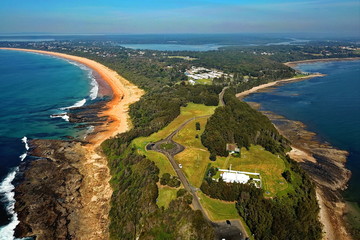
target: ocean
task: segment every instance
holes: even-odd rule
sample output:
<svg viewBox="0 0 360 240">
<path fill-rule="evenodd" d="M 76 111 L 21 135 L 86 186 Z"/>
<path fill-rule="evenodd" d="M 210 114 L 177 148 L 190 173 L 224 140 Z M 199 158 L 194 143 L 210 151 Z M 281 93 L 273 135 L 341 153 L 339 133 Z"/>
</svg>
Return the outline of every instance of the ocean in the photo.
<svg viewBox="0 0 360 240">
<path fill-rule="evenodd" d="M 77 63 L 63 59 L 41 54 L 4 50 L 0 50 L 0 84 L 1 88 L 0 101 L 1 110 L 0 115 L 0 240 L 5 240 L 13 239 L 14 229 L 18 220 L 14 208 L 14 187 L 12 183 L 19 165 L 27 156 L 29 148 L 28 141 L 35 138 L 58 139 L 66 139 L 70 137 L 80 138 L 85 135 L 89 128 L 76 128 L 76 124 L 69 123 L 67 113 L 71 108 L 88 104 L 96 100 L 99 87 L 91 69 Z"/>
<path fill-rule="evenodd" d="M 271 111 L 288 119 L 300 121 L 306 125 L 308 130 L 317 133 L 322 140 L 327 142 L 339 149 L 346 150 L 349 152 L 346 167 L 351 170 L 352 174 L 348 188 L 343 194 L 346 200 L 360 205 L 360 96 L 360 61 L 321 62 L 301 64 L 296 67 L 305 72 L 318 72 L 328 74 L 324 77 L 319 77 L 299 82 L 295 82 L 276 87 L 273 91 L 256 93 L 248 96 L 243 100 L 251 102 L 256 102 L 261 104 L 261 110 Z"/>
</svg>

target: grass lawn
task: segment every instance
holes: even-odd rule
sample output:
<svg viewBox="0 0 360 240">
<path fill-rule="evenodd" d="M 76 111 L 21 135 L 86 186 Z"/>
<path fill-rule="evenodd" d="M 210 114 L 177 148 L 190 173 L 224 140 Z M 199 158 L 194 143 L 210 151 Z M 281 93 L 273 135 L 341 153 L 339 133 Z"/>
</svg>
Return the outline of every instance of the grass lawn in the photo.
<svg viewBox="0 0 360 240">
<path fill-rule="evenodd" d="M 137 148 L 138 154 L 147 156 L 150 160 L 154 161 L 157 166 L 160 170 L 160 177 L 164 173 L 169 173 L 174 176 L 177 176 L 169 161 L 163 154 L 153 151 L 147 151 L 145 148 L 148 143 L 158 141 L 166 137 L 171 133 L 177 129 L 179 125 L 180 125 L 187 120 L 196 116 L 201 116 L 213 114 L 215 110 L 216 106 L 207 106 L 200 104 L 189 103 L 186 107 L 181 107 L 181 114 L 175 119 L 167 126 L 161 130 L 153 134 L 148 137 L 140 137 L 133 140 L 132 145 L 133 147 Z M 200 127 L 204 128 L 205 124 Z"/>
<path fill-rule="evenodd" d="M 212 79 L 198 79 L 197 81 L 196 79 L 196 83 L 204 85 L 212 85 L 213 81 Z"/>
<path fill-rule="evenodd" d="M 200 118 L 193 121 L 187 124 L 173 139 L 175 141 L 181 144 L 187 148 L 183 151 L 175 156 L 175 160 L 182 164 L 184 172 L 189 181 L 192 185 L 196 187 L 200 187 L 208 164 L 211 162 L 209 159 L 210 154 L 205 147 L 201 144 L 201 135 L 204 131 L 207 120 L 207 118 Z M 196 130 L 196 122 L 200 122 L 200 130 Z M 198 135 L 198 138 L 195 136 Z"/>
<path fill-rule="evenodd" d="M 159 194 L 157 199 L 157 203 L 158 207 L 161 207 L 168 208 L 169 205 L 171 201 L 177 198 L 177 191 L 180 189 L 176 188 L 170 188 L 172 187 L 158 185 L 159 189 Z"/>
<path fill-rule="evenodd" d="M 207 196 L 201 192 L 197 192 L 197 194 L 200 199 L 201 204 L 207 212 L 209 217 L 212 221 L 219 221 L 233 219 L 239 219 L 240 217 L 237 211 L 235 206 L 235 202 L 229 202 L 223 201 L 216 199 L 211 198 Z"/>
<path fill-rule="evenodd" d="M 196 148 L 186 148 L 184 151 L 176 155 L 175 158 L 176 161 L 182 164 L 182 169 L 191 185 L 195 187 L 200 187 L 203 180 L 208 163 L 210 163 L 209 156 L 210 156 L 209 152 Z"/>
<path fill-rule="evenodd" d="M 161 149 L 168 150 L 173 149 L 175 146 L 175 144 L 171 143 L 164 143 L 160 145 Z"/>
<path fill-rule="evenodd" d="M 216 161 L 211 163 L 214 166 L 220 168 L 227 169 L 231 166 L 232 170 L 253 172 L 260 173 L 261 175 L 262 182 L 266 197 L 272 197 L 276 195 L 281 195 L 285 193 L 289 190 L 289 185 L 286 180 L 282 176 L 282 174 L 285 170 L 285 164 L 283 160 L 277 156 L 263 149 L 263 147 L 256 145 L 257 146 L 252 145 L 249 150 L 249 151 L 244 148 L 241 149 L 241 158 L 231 157 L 226 161 L 226 157 L 217 157 Z"/>
<path fill-rule="evenodd" d="M 196 58 L 191 58 L 187 56 L 168 56 L 168 58 L 175 58 L 191 61 L 198 59 Z"/>
</svg>

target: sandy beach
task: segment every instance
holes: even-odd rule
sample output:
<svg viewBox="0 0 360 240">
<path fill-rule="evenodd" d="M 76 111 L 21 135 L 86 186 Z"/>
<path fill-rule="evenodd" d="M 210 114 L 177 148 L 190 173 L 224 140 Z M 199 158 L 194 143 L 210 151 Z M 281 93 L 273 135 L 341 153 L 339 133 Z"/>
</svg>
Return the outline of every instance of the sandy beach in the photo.
<svg viewBox="0 0 360 240">
<path fill-rule="evenodd" d="M 293 78 L 284 79 L 268 83 L 257 86 L 245 91 L 236 94 L 236 97 L 240 99 L 244 98 L 245 97 L 250 94 L 257 92 L 257 91 L 271 87 L 273 87 L 279 84 L 306 80 L 315 77 L 321 77 L 325 75 L 323 74 L 311 74 L 303 77 Z"/>
<path fill-rule="evenodd" d="M 96 127 L 95 133 L 87 140 L 91 143 L 82 146 L 86 150 L 85 158 L 81 163 L 79 169 L 84 178 L 80 189 L 82 209 L 80 210 L 81 220 L 77 223 L 76 235 L 82 237 L 78 239 L 108 239 L 108 226 L 109 224 L 108 215 L 110 208 L 110 199 L 112 194 L 112 190 L 109 182 L 111 178 L 107 160 L 99 147 L 101 143 L 107 139 L 116 135 L 128 131 L 131 127 L 131 123 L 128 114 L 129 106 L 140 99 L 144 92 L 114 71 L 95 61 L 81 57 L 65 54 L 45 51 L 24 49 L 0 48 L 1 49 L 30 52 L 44 54 L 62 58 L 77 62 L 87 66 L 96 72 L 102 79 L 108 83 L 111 88 L 113 93 L 113 97 L 106 105 L 105 109 L 99 113 L 99 117 L 105 116 L 109 118 L 103 125 Z"/>
<path fill-rule="evenodd" d="M 324 62 L 341 61 L 351 61 L 360 60 L 360 58 L 358 57 L 354 57 L 352 58 L 334 58 L 316 59 L 306 60 L 290 62 L 283 63 L 287 66 L 292 67 L 292 68 L 297 66 L 299 64 L 307 63 Z"/>
</svg>

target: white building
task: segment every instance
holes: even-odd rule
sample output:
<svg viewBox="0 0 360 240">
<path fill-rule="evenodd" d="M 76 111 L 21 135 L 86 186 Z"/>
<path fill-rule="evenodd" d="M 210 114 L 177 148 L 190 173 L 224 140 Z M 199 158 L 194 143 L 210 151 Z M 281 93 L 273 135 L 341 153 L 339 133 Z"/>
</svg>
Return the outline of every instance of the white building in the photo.
<svg viewBox="0 0 360 240">
<path fill-rule="evenodd" d="M 246 183 L 250 180 L 250 177 L 247 175 L 233 171 L 231 172 L 225 172 L 221 174 L 221 176 L 224 182 L 231 183 L 235 183 L 233 182 L 245 184 Z"/>
</svg>

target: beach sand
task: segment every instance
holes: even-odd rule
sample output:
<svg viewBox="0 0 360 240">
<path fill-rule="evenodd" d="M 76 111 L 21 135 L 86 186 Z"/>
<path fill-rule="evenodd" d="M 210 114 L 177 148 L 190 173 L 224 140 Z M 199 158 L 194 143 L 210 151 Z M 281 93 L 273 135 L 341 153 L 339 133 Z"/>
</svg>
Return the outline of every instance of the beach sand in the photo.
<svg viewBox="0 0 360 240">
<path fill-rule="evenodd" d="M 82 237 L 80 239 L 108 239 L 108 229 L 109 221 L 108 217 L 112 192 L 109 182 L 111 178 L 107 160 L 99 147 L 103 141 L 116 135 L 127 131 L 131 128 L 131 124 L 128 113 L 129 106 L 140 99 L 144 92 L 114 71 L 95 61 L 81 57 L 60 53 L 36 50 L 5 48 L 0 48 L 1 49 L 30 52 L 44 54 L 63 58 L 83 64 L 95 71 L 102 79 L 108 83 L 113 92 L 113 97 L 106 105 L 105 110 L 99 113 L 99 117 L 107 116 L 108 120 L 103 125 L 96 128 L 96 134 L 91 135 L 90 139 L 87 139 L 90 143 L 83 146 L 87 152 L 86 156 L 79 169 L 80 173 L 84 176 L 82 185 L 80 189 L 82 200 L 81 219 L 78 224 L 77 235 Z"/>
<path fill-rule="evenodd" d="M 295 67 L 299 64 L 309 63 L 324 62 L 341 61 L 351 61 L 360 60 L 360 57 L 353 57 L 351 58 L 334 58 L 316 59 L 304 60 L 300 61 L 288 62 L 284 63 L 285 65 L 293 68 Z"/>
<path fill-rule="evenodd" d="M 240 99 L 241 99 L 251 94 L 259 91 L 260 90 L 268 88 L 273 87 L 280 84 L 293 82 L 306 80 L 312 78 L 317 77 L 321 77 L 325 75 L 323 74 L 312 74 L 303 77 L 293 78 L 284 79 L 268 83 L 257 86 L 245 91 L 236 94 L 236 97 Z"/>
</svg>

